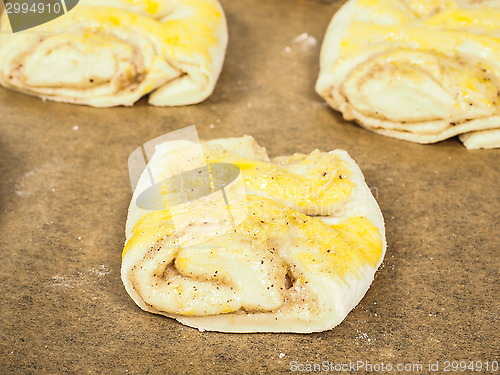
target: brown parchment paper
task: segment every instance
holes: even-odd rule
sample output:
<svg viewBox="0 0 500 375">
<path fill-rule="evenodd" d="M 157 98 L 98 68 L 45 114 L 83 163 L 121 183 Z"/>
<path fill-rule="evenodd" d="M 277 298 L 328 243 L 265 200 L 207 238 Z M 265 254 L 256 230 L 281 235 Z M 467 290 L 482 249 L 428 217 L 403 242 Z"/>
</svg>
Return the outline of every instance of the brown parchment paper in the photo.
<svg viewBox="0 0 500 375">
<path fill-rule="evenodd" d="M 467 151 L 455 138 L 433 145 L 418 145 L 376 135 L 344 120 L 315 94 L 314 85 L 318 72 L 319 48 L 328 23 L 343 1 L 255 0 L 222 1 L 228 20 L 230 39 L 225 66 L 213 96 L 199 105 L 174 108 L 154 108 L 141 101 L 131 108 L 98 109 L 48 102 L 0 89 L 0 312 L 0 373 L 25 374 L 266 374 L 298 372 L 316 364 L 334 374 L 336 365 L 355 363 L 360 373 L 370 365 L 391 365 L 394 373 L 398 364 L 422 365 L 422 374 L 437 363 L 441 374 L 447 361 L 498 361 L 500 192 L 500 151 Z M 132 194 L 127 169 L 127 156 L 144 142 L 174 130 L 195 124 L 202 139 L 252 134 L 273 156 L 315 150 L 346 149 L 359 164 L 385 216 L 388 246 L 386 258 L 366 296 L 341 325 L 330 331 L 314 334 L 227 334 L 197 331 L 164 317 L 142 312 L 124 290 L 119 276 L 127 208 Z M 420 373 L 414 366 L 408 373 Z"/>
</svg>

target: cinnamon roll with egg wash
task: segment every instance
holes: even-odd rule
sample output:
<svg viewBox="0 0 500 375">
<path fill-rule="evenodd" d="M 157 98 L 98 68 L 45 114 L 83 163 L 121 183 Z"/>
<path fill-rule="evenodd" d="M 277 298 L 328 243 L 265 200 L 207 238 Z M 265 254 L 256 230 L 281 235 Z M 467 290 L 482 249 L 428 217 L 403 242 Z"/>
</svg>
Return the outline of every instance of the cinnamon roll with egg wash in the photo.
<svg viewBox="0 0 500 375">
<path fill-rule="evenodd" d="M 500 147 L 499 139 L 481 136 L 500 127 L 500 3 L 495 0 L 350 0 L 334 16 L 328 28 L 322 47 L 320 61 L 320 72 L 316 85 L 317 92 L 335 109 L 341 112 L 345 119 L 355 121 L 364 127 L 380 134 L 408 141 L 423 143 L 434 143 L 457 135 L 468 134 L 459 139 L 474 139 L 464 144 L 469 148 L 487 148 Z"/>
<path fill-rule="evenodd" d="M 197 103 L 204 100 L 212 93 L 222 67 L 227 41 L 227 28 L 223 11 L 217 0 L 80 0 L 76 6 L 65 14 L 53 20 L 30 29 L 12 33 L 6 12 L 1 16 L 0 49 L 0 84 L 4 87 L 47 100 L 86 105 L 95 107 L 130 106 L 145 95 L 149 95 L 148 102 L 156 106 L 177 106 Z"/>
<path fill-rule="evenodd" d="M 212 173 L 219 165 L 232 165 L 239 169 L 239 177 L 225 186 L 225 200 L 217 199 L 217 189 L 203 197 L 195 192 L 204 184 L 196 180 L 199 172 L 181 183 L 174 177 L 175 183 L 165 182 L 158 191 L 157 201 L 169 203 L 162 209 L 151 210 L 140 204 L 140 197 L 151 178 L 155 181 L 171 181 L 172 177 L 195 167 L 189 150 L 196 146 L 188 141 L 170 141 L 159 145 L 139 181 L 129 208 L 121 273 L 125 288 L 136 304 L 144 310 L 172 318 L 186 325 L 203 330 L 226 332 L 293 332 L 306 333 L 327 330 L 337 326 L 359 302 L 367 291 L 384 256 L 386 247 L 384 223 L 380 209 L 365 182 L 361 171 L 346 151 L 314 152 L 270 159 L 265 149 L 249 136 L 237 138 L 218 139 L 202 143 L 204 155 Z M 173 206 L 175 195 L 196 197 L 184 205 Z M 218 185 L 215 175 L 204 183 Z M 238 186 L 244 190 L 243 196 L 235 193 Z"/>
</svg>

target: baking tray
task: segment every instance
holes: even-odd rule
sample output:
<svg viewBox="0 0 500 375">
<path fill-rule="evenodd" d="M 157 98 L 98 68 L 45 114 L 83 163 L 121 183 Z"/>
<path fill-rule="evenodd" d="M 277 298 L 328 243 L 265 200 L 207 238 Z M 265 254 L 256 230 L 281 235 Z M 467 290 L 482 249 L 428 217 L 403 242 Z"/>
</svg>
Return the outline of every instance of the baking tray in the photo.
<svg viewBox="0 0 500 375">
<path fill-rule="evenodd" d="M 0 246 L 0 275 L 3 289 L 0 298 L 0 373 L 183 374 L 264 374 L 298 372 L 321 364 L 323 371 L 335 372 L 339 365 L 364 366 L 385 364 L 415 366 L 408 373 L 426 372 L 432 364 L 442 372 L 447 361 L 498 361 L 499 261 L 500 155 L 498 151 L 467 151 L 455 138 L 433 145 L 420 145 L 379 136 L 342 119 L 341 115 L 330 109 L 314 91 L 321 41 L 329 21 L 343 1 L 255 0 L 223 1 L 231 34 L 225 64 L 214 94 L 200 105 L 174 108 L 154 108 L 142 100 L 133 107 L 101 109 L 48 102 L 0 89 Z M 346 149 L 359 164 L 385 216 L 388 246 L 386 257 L 365 297 L 338 327 L 326 332 L 311 334 L 228 334 L 200 331 L 140 310 L 126 293 L 119 276 L 127 208 L 132 195 L 126 159 L 135 148 L 160 135 L 195 124 L 201 139 L 252 134 L 273 156 L 315 150 Z"/>
</svg>

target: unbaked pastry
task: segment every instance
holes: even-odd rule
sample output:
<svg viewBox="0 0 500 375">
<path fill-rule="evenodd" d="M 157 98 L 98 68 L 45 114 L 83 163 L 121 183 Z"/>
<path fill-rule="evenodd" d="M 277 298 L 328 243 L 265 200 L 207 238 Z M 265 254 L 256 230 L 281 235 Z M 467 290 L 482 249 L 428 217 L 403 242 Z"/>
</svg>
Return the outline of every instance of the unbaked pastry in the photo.
<svg viewBox="0 0 500 375">
<path fill-rule="evenodd" d="M 459 134 L 500 128 L 500 2 L 496 0 L 349 0 L 333 18 L 326 33 L 321 52 L 320 72 L 316 87 L 317 92 L 335 109 L 341 112 L 346 120 L 354 120 L 366 128 L 387 136 L 420 143 L 434 143 Z M 467 147 L 481 148 L 481 140 L 471 144 Z M 498 142 L 489 142 L 489 147 L 500 147 Z"/>
<path fill-rule="evenodd" d="M 187 141 L 172 141 L 159 145 L 137 185 L 129 210 L 121 274 L 127 292 L 142 309 L 176 319 L 183 324 L 203 330 L 227 332 L 296 332 L 305 333 L 326 330 L 338 325 L 357 304 L 367 291 L 384 256 L 386 246 L 383 216 L 358 167 L 345 151 L 318 152 L 281 157 L 270 160 L 264 148 L 260 147 L 251 136 L 239 138 L 219 139 L 203 143 L 204 154 L 212 167 L 217 163 L 233 163 L 241 168 L 246 195 L 235 199 L 233 183 L 225 187 L 230 209 L 233 213 L 245 205 L 245 216 L 233 224 L 227 220 L 226 209 L 211 194 L 173 212 L 167 207 L 163 210 L 150 210 L 137 206 L 137 198 L 152 176 L 155 182 L 196 167 L 189 152 L 196 145 Z M 163 200 L 169 195 L 163 192 L 157 199 Z M 185 186 L 187 193 L 197 186 Z"/>
<path fill-rule="evenodd" d="M 1 17 L 0 42 L 0 84 L 5 87 L 50 100 L 101 107 L 108 107 L 122 105 L 130 106 L 143 96 L 149 94 L 149 103 L 158 106 L 171 106 L 191 104 L 202 101 L 212 93 L 222 67 L 227 43 L 227 29 L 224 13 L 217 0 L 80 0 L 78 5 L 63 16 L 34 28 L 12 34 L 6 13 Z"/>
</svg>

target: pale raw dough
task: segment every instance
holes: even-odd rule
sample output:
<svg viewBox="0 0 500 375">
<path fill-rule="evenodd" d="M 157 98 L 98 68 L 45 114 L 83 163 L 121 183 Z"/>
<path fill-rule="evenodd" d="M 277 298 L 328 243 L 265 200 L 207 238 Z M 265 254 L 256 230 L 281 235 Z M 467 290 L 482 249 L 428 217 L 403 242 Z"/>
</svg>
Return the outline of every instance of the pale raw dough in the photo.
<svg viewBox="0 0 500 375">
<path fill-rule="evenodd" d="M 460 139 L 467 148 L 468 149 L 485 149 L 500 148 L 500 129 L 494 129 L 490 130 L 479 131 L 461 134 L 459 137 Z"/>
<path fill-rule="evenodd" d="M 293 332 L 306 333 L 330 329 L 339 324 L 358 303 L 367 291 L 384 256 L 386 247 L 384 223 L 380 210 L 366 183 L 359 168 L 345 151 L 337 150 L 327 153 L 316 151 L 308 155 L 297 154 L 273 159 L 271 163 L 266 152 L 252 137 L 247 137 L 215 140 L 203 143 L 204 153 L 210 163 L 230 162 L 240 166 L 247 188 L 246 205 L 249 209 L 245 217 L 232 227 L 225 218 L 226 208 L 220 205 L 215 194 L 200 199 L 170 215 L 167 211 L 150 211 L 137 207 L 136 198 L 147 186 L 150 172 L 156 182 L 179 172 L 197 167 L 195 158 L 189 156 L 189 150 L 197 147 L 189 141 L 172 141 L 159 145 L 149 164 L 149 172 L 144 172 L 139 181 L 130 206 L 127 224 L 127 236 L 122 265 L 122 279 L 128 293 L 142 309 L 176 319 L 183 324 L 203 330 L 227 332 Z M 309 216 L 301 212 L 309 209 L 305 203 L 298 204 L 302 190 L 293 193 L 297 179 L 314 188 L 308 196 L 312 202 L 325 192 L 329 203 L 339 205 L 331 216 Z M 298 198 L 294 209 L 278 202 L 282 199 L 281 190 L 270 187 L 273 181 Z M 226 187 L 231 212 L 242 198 L 235 194 L 235 182 Z M 328 191 L 339 192 L 332 185 L 338 185 L 349 192 L 347 198 L 329 196 Z M 255 184 L 251 179 L 265 183 L 261 190 L 266 194 L 256 195 Z M 317 163 L 330 159 L 330 164 L 317 169 Z M 334 170 L 339 173 L 326 174 Z"/>
</svg>

